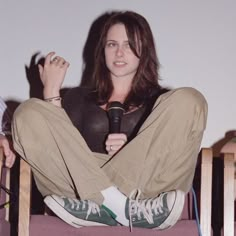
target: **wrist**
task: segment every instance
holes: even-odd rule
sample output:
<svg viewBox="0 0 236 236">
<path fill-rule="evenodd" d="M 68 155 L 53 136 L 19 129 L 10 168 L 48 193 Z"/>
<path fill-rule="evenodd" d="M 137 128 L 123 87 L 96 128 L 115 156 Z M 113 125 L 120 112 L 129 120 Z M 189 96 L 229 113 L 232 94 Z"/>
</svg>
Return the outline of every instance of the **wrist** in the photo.
<svg viewBox="0 0 236 236">
<path fill-rule="evenodd" d="M 56 106 L 61 107 L 62 106 L 61 103 L 62 98 L 60 96 L 56 96 L 54 97 L 49 97 L 44 99 L 44 101 L 52 104 Z"/>
<path fill-rule="evenodd" d="M 52 90 L 54 89 L 44 89 L 43 93 L 44 97 L 44 101 L 46 99 L 55 97 L 60 96 L 60 93 L 58 89 Z"/>
</svg>

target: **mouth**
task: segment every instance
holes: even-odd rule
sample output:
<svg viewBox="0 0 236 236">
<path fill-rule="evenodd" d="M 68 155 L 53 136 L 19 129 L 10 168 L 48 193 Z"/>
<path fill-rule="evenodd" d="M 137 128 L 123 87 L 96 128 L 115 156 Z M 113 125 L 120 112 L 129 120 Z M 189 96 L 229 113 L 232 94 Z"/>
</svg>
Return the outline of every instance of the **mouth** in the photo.
<svg viewBox="0 0 236 236">
<path fill-rule="evenodd" d="M 120 61 L 115 61 L 113 64 L 116 66 L 123 66 L 127 64 L 126 62 Z"/>
</svg>

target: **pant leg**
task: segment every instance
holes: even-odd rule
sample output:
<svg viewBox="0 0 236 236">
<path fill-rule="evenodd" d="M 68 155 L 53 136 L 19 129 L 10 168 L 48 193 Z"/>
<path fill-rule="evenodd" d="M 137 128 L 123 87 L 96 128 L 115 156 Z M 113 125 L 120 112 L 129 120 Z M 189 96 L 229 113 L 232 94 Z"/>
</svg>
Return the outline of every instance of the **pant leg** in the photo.
<svg viewBox="0 0 236 236">
<path fill-rule="evenodd" d="M 30 99 L 19 106 L 14 115 L 12 127 L 12 131 L 14 146 L 15 150 L 33 167 L 33 171 L 38 188 L 43 195 L 54 194 L 66 196 L 74 198 L 79 196 L 83 199 L 91 199 L 100 203 L 103 201 L 100 191 L 112 185 L 112 184 L 99 166 L 98 161 L 90 150 L 78 131 L 73 125 L 63 109 L 37 99 Z"/>
<path fill-rule="evenodd" d="M 141 128 L 138 135 L 105 165 L 100 170 L 97 160 L 91 152 L 77 130 L 72 124 L 63 109 L 36 99 L 32 99 L 20 106 L 14 116 L 13 127 L 13 138 L 16 151 L 34 167 L 34 174 L 40 191 L 44 195 L 53 193 L 70 197 L 75 197 L 75 192 L 79 192 L 81 199 L 90 199 L 102 203 L 102 198 L 100 191 L 114 184 L 128 196 L 131 190 L 139 187 L 146 197 L 155 196 L 160 192 L 178 188 L 187 191 L 191 184 L 203 131 L 205 127 L 207 110 L 206 102 L 202 95 L 194 89 L 185 88 L 172 91 L 161 96 L 157 101 L 152 112 Z M 97 155 L 102 157 L 100 163 L 105 159 L 106 155 Z"/>
<path fill-rule="evenodd" d="M 195 170 L 196 163 L 204 129 L 206 124 L 207 114 L 207 104 L 203 96 L 197 90 L 190 88 L 180 88 L 166 93 L 159 97 L 155 104 L 152 112 L 141 127 L 137 136 L 108 162 L 103 168 L 106 173 L 114 184 L 124 193 L 128 196 L 131 191 L 138 188 L 142 191 L 144 197 L 153 197 L 162 192 L 174 189 L 179 189 L 188 192 L 191 186 Z"/>
</svg>

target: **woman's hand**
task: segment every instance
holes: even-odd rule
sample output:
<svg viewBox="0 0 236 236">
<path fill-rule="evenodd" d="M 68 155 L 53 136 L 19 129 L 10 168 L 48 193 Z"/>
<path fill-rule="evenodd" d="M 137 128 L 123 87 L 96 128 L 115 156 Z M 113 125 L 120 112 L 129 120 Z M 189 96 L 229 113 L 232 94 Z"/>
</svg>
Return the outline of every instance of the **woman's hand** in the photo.
<svg viewBox="0 0 236 236">
<path fill-rule="evenodd" d="M 57 56 L 53 57 L 55 54 L 55 52 L 51 52 L 46 56 L 44 66 L 40 65 L 39 66 L 40 77 L 42 82 L 44 86 L 44 97 L 45 99 L 58 96 L 63 82 L 64 80 L 67 69 L 69 67 L 69 63 L 64 59 L 61 57 Z"/>
<path fill-rule="evenodd" d="M 8 140 L 4 135 L 0 135 L 0 148 L 3 148 L 3 152 L 6 158 L 5 163 L 6 166 L 10 168 L 12 167 L 15 161 L 15 153 L 11 150 L 10 145 Z"/>
<path fill-rule="evenodd" d="M 117 133 L 115 134 L 109 134 L 105 143 L 106 147 L 106 149 L 109 155 L 113 155 L 117 152 L 126 144 L 127 140 L 127 136 L 125 134 L 121 133 Z"/>
</svg>

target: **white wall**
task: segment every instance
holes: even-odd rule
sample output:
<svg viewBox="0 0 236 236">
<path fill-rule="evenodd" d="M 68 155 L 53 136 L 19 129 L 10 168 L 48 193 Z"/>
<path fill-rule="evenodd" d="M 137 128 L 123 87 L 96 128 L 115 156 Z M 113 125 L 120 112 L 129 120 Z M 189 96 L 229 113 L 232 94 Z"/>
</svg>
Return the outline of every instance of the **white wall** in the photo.
<svg viewBox="0 0 236 236">
<path fill-rule="evenodd" d="M 29 97 L 29 85 L 26 78 L 25 65 L 29 65 L 31 56 L 40 50 L 42 56 L 53 50 L 67 59 L 71 65 L 64 86 L 74 86 L 79 84 L 82 68 L 82 52 L 90 27 L 94 20 L 107 10 L 127 9 L 136 11 L 144 15 L 149 22 L 155 36 L 158 53 L 161 64 L 162 85 L 171 87 L 190 86 L 197 88 L 205 95 L 209 105 L 209 113 L 208 124 L 202 145 L 209 146 L 222 139 L 227 131 L 236 129 L 236 92 L 236 71 L 236 0 L 210 0 L 206 1 L 200 0 L 164 0 L 135 0 L 131 1 L 123 0 L 116 1 L 112 0 L 43 0 L 39 1 L 31 0 L 7 0 L 0 0 L 0 59 L 1 77 L 0 94 L 5 100 L 12 99 L 22 101 Z"/>
</svg>

